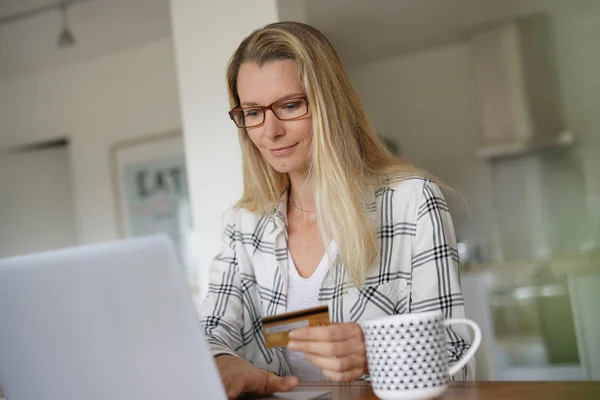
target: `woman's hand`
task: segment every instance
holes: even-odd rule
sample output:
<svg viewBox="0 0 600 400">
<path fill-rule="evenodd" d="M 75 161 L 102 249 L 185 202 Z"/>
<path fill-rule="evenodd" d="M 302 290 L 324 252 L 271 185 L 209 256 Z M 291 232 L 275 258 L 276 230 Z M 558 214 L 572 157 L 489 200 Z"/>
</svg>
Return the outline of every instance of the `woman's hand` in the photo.
<svg viewBox="0 0 600 400">
<path fill-rule="evenodd" d="M 267 371 L 255 367 L 244 359 L 229 355 L 217 356 L 215 360 L 228 397 L 230 399 L 235 399 L 244 394 L 249 394 L 257 396 L 264 396 L 269 395 L 275 392 L 286 392 L 295 388 L 299 383 L 297 378 L 293 377 L 281 377 Z"/>
<path fill-rule="evenodd" d="M 335 381 L 349 382 L 355 380 L 368 373 L 363 332 L 358 324 L 351 322 L 314 327 L 302 328 L 289 332 L 290 341 L 287 348 L 291 351 L 299 351 L 304 353 L 306 360 L 320 368 L 324 376 Z"/>
</svg>

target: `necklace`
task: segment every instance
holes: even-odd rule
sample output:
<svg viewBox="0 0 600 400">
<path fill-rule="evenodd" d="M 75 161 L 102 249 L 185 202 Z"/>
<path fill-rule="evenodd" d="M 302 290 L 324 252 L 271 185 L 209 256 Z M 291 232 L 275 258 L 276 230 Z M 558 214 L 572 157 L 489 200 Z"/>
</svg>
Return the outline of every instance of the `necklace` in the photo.
<svg viewBox="0 0 600 400">
<path fill-rule="evenodd" d="M 293 207 L 302 212 L 307 213 L 315 213 L 316 211 L 316 209 L 308 210 L 302 208 L 296 205 L 296 204 L 290 197 L 290 202 Z"/>
</svg>

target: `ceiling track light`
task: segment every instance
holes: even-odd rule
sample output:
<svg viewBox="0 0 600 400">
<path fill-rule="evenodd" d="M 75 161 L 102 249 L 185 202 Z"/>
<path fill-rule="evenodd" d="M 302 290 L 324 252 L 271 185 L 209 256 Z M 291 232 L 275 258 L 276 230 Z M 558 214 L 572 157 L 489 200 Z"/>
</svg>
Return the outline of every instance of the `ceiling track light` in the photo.
<svg viewBox="0 0 600 400">
<path fill-rule="evenodd" d="M 74 46 L 75 44 L 75 38 L 73 34 L 68 25 L 67 11 L 69 4 L 63 4 L 60 8 L 61 13 L 62 27 L 58 39 L 58 46 L 62 49 Z"/>
<path fill-rule="evenodd" d="M 4 25 L 24 19 L 33 17 L 43 13 L 50 12 L 57 10 L 61 13 L 61 27 L 58 38 L 58 48 L 63 49 L 74 46 L 76 42 L 75 37 L 69 26 L 67 15 L 68 8 L 74 4 L 91 0 L 63 0 L 55 3 L 46 5 L 5 16 L 0 18 L 0 28 Z"/>
</svg>

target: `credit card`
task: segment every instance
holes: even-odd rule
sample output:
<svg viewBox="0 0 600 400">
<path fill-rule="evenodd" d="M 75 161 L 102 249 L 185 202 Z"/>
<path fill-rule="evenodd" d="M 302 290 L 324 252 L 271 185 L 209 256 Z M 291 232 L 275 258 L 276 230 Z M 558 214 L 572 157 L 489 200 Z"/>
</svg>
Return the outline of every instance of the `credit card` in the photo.
<svg viewBox="0 0 600 400">
<path fill-rule="evenodd" d="M 262 318 L 262 330 L 265 340 L 267 348 L 280 347 L 288 346 L 288 333 L 292 330 L 304 327 L 314 326 L 329 325 L 330 321 L 328 309 L 328 305 L 316 307 L 291 312 Z"/>
</svg>

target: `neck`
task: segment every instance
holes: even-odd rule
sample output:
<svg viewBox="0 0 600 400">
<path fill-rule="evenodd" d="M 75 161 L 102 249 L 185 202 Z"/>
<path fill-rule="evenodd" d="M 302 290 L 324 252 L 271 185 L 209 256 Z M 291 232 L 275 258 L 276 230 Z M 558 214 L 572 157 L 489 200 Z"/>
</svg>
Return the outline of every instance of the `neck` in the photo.
<svg viewBox="0 0 600 400">
<path fill-rule="evenodd" d="M 306 211 L 314 211 L 315 209 L 314 193 L 313 191 L 312 182 L 303 175 L 296 173 L 289 173 L 290 185 L 290 201 L 299 209 Z"/>
</svg>

